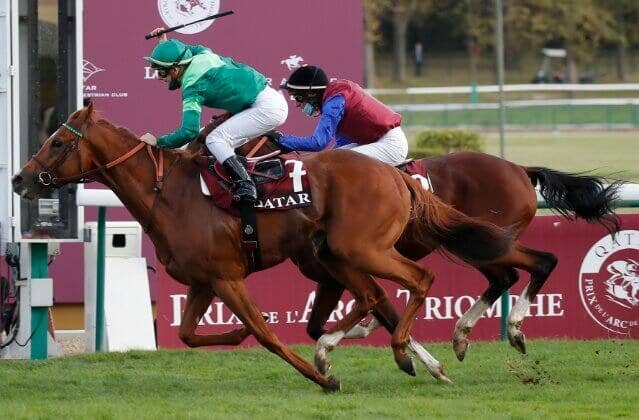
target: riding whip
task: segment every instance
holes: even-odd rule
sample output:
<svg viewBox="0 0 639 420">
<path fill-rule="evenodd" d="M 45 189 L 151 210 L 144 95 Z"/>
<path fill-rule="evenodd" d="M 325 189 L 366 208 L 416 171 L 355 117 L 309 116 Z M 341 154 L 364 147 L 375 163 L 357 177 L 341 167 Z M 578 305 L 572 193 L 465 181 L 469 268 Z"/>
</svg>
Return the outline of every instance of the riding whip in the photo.
<svg viewBox="0 0 639 420">
<path fill-rule="evenodd" d="M 154 37 L 157 37 L 163 34 L 174 31 L 181 28 L 200 22 L 225 16 L 230 15 L 234 13 L 234 11 L 230 10 L 216 14 L 191 22 L 172 27 L 165 29 L 154 35 L 148 34 L 145 35 L 145 39 L 150 39 Z"/>
</svg>

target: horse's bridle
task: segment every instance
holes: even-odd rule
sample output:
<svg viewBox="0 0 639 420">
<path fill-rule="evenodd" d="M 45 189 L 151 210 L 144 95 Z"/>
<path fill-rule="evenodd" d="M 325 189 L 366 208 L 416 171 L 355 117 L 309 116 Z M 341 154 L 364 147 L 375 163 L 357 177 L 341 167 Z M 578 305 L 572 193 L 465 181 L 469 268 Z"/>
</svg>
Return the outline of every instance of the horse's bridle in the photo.
<svg viewBox="0 0 639 420">
<path fill-rule="evenodd" d="M 145 143 L 141 142 L 123 155 L 115 159 L 104 165 L 98 165 L 94 160 L 93 162 L 97 167 L 85 172 L 82 171 L 82 160 L 80 150 L 80 141 L 86 137 L 82 132 L 66 123 L 64 123 L 60 126 L 74 134 L 75 138 L 72 142 L 68 144 L 62 154 L 49 166 L 45 165 L 35 156 L 32 157 L 35 162 L 44 169 L 37 177 L 39 183 L 46 187 L 51 186 L 55 187 L 61 185 L 71 182 L 80 182 L 84 183 L 93 181 L 89 176 L 99 172 L 107 178 L 106 170 L 124 162 L 136 154 L 146 146 L 149 155 L 155 167 L 154 198 L 151 206 L 148 210 L 149 216 L 143 227 L 145 232 L 148 232 L 164 181 L 169 174 L 173 166 L 177 159 L 173 160 L 166 174 L 164 172 L 164 155 L 160 149 L 158 160 L 156 159 L 152 146 Z M 79 160 L 80 174 L 62 178 L 54 176 L 55 170 L 59 168 L 74 151 L 77 151 L 79 155 Z"/>
<path fill-rule="evenodd" d="M 37 181 L 42 185 L 46 187 L 52 186 L 56 187 L 71 182 L 85 183 L 94 181 L 89 177 L 99 172 L 103 174 L 106 169 L 109 169 L 127 160 L 144 148 L 145 144 L 142 142 L 128 152 L 116 159 L 104 165 L 97 165 L 97 167 L 86 172 L 82 170 L 82 155 L 80 152 L 80 141 L 84 138 L 86 138 L 82 132 L 66 123 L 62 123 L 61 127 L 66 129 L 74 135 L 74 140 L 68 144 L 57 159 L 49 166 L 46 165 L 34 155 L 32 158 L 43 170 L 37 175 Z M 69 177 L 56 177 L 55 172 L 68 158 L 74 152 L 78 152 L 80 174 Z"/>
</svg>

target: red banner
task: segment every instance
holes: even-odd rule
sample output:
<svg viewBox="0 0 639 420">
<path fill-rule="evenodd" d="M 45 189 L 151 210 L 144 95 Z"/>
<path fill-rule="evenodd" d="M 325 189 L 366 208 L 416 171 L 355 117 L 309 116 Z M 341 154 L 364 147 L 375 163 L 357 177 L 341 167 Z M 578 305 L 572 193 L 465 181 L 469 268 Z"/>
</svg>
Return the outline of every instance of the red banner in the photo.
<svg viewBox="0 0 639 420">
<path fill-rule="evenodd" d="M 637 337 L 639 332 L 639 215 L 625 215 L 623 219 L 623 229 L 614 240 L 600 227 L 581 222 L 571 222 L 556 216 L 537 216 L 522 239 L 522 243 L 530 247 L 554 253 L 559 259 L 558 265 L 531 306 L 522 329 L 527 337 L 566 337 L 584 339 L 612 337 Z M 420 261 L 434 270 L 436 279 L 414 326 L 413 336 L 420 340 L 447 341 L 451 339 L 455 322 L 478 298 L 487 286 L 486 280 L 475 269 L 455 265 L 435 254 Z M 311 343 L 305 331 L 313 301 L 315 284 L 302 276 L 289 261 L 262 272 L 253 274 L 247 280 L 251 294 L 263 312 L 268 316 L 270 325 L 282 340 L 288 343 Z M 184 308 L 186 289 L 163 272 L 158 275 L 157 311 L 158 344 L 162 347 L 183 347 L 177 333 Z M 217 333 L 236 328 L 242 323 L 217 299 L 212 304 L 200 323 L 198 334 Z M 478 323 L 472 332 L 471 339 L 490 340 L 499 338 L 501 311 L 499 300 Z M 409 294 L 387 281 L 381 281 L 397 310 L 403 310 Z M 352 340 L 353 344 L 388 345 L 391 337 L 384 331 L 377 331 L 364 340 Z M 350 295 L 345 295 L 329 321 L 329 326 L 349 311 L 353 303 Z M 511 290 L 511 308 L 529 279 L 528 274 L 521 272 L 520 280 Z M 255 341 L 251 336 L 243 345 L 256 345 Z"/>
<path fill-rule="evenodd" d="M 363 76 L 363 0 L 321 0 L 234 1 L 224 0 L 156 0 L 150 1 L 110 0 L 106 1 L 85 1 L 83 15 L 83 82 L 84 96 L 91 99 L 102 116 L 117 125 L 125 126 L 138 135 L 149 132 L 159 135 L 178 128 L 181 120 L 181 91 L 169 92 L 143 57 L 149 55 L 158 40 L 145 40 L 143 36 L 156 27 L 170 27 L 193 21 L 227 10 L 234 10 L 233 15 L 196 24 L 168 34 L 169 38 L 177 38 L 188 44 L 202 44 L 221 54 L 250 65 L 264 74 L 273 87 L 278 88 L 294 69 L 304 64 L 321 65 L 330 77 L 345 78 L 362 83 Z M 82 260 L 83 244 L 63 244 L 63 253 L 51 266 L 56 303 L 83 302 L 83 268 L 77 263 Z M 304 117 L 291 100 L 287 120 L 281 131 L 299 135 L 311 134 L 316 119 Z M 108 221 L 133 220 L 126 209 L 114 208 L 108 210 Z M 146 237 L 142 252 L 151 266 L 155 266 L 155 251 Z M 86 221 L 96 220 L 96 209 L 86 208 Z M 216 111 L 205 108 L 202 119 L 203 125 Z M 153 280 L 151 286 L 152 295 L 155 291 Z"/>
</svg>

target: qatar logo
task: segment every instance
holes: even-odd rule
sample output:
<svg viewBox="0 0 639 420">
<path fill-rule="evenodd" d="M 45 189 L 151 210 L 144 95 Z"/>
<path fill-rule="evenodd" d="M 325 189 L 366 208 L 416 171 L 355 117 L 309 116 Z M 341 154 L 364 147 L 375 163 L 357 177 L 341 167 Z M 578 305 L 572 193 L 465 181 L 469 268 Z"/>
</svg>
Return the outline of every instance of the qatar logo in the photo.
<svg viewBox="0 0 639 420">
<path fill-rule="evenodd" d="M 288 59 L 281 60 L 281 64 L 286 66 L 289 70 L 293 70 L 302 66 L 301 65 L 300 63 L 305 60 L 300 56 L 296 55 L 292 55 L 287 58 Z"/>
<path fill-rule="evenodd" d="M 592 319 L 603 328 L 615 333 L 635 337 L 639 324 L 639 231 L 631 230 L 625 230 L 618 233 L 614 239 L 609 234 L 593 245 L 586 255 L 581 265 L 579 281 L 579 288 L 583 306 Z"/>
<path fill-rule="evenodd" d="M 105 69 L 100 68 L 96 66 L 96 65 L 85 59 L 83 61 L 83 81 L 86 82 L 95 74 L 99 72 L 105 71 Z"/>
<path fill-rule="evenodd" d="M 158 9 L 162 19 L 168 27 L 176 26 L 198 20 L 218 13 L 220 5 L 220 0 L 158 0 Z M 182 28 L 176 30 L 176 32 L 187 34 L 193 34 L 198 33 L 206 29 L 213 23 L 214 19 L 201 22 Z"/>
</svg>

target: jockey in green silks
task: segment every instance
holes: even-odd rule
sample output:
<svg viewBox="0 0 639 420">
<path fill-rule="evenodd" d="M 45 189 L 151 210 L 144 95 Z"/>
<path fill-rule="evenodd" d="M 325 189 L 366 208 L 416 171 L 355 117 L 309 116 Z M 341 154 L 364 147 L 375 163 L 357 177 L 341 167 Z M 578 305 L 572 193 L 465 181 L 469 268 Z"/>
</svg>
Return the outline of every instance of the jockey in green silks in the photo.
<svg viewBox="0 0 639 420">
<path fill-rule="evenodd" d="M 236 62 L 231 58 L 218 55 L 202 45 L 187 45 L 176 39 L 167 40 L 165 33 L 159 37 L 159 42 L 149 56 L 145 58 L 158 73 L 158 78 L 165 82 L 170 90 L 182 88 L 182 124 L 176 131 L 157 137 L 149 133 L 142 135 L 141 140 L 161 148 L 177 148 L 197 138 L 199 134 L 202 106 L 225 110 L 234 115 L 213 130 L 206 138 L 206 146 L 219 162 L 221 162 L 235 183 L 234 193 L 241 202 L 253 202 L 257 199 L 255 185 L 244 167 L 235 154 L 234 150 L 249 140 L 272 130 L 285 122 L 288 112 L 288 106 L 284 96 L 269 86 L 264 76 L 248 65 Z M 156 34 L 164 28 L 157 28 L 150 34 Z"/>
</svg>

